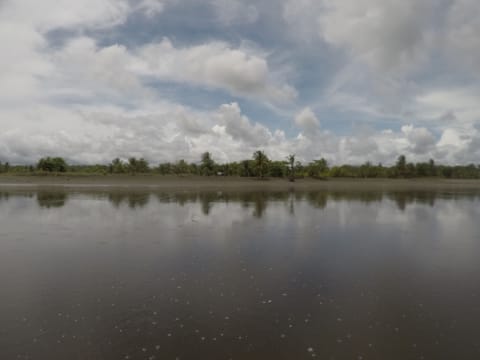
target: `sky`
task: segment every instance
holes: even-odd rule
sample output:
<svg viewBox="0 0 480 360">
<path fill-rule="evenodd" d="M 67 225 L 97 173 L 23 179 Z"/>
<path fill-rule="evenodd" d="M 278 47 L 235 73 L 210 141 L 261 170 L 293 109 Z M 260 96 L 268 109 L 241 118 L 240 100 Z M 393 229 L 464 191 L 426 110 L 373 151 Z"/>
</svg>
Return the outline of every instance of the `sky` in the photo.
<svg viewBox="0 0 480 360">
<path fill-rule="evenodd" d="M 114 158 L 144 157 L 152 164 L 176 160 L 199 161 L 202 152 L 209 151 L 217 162 L 235 161 L 251 157 L 254 151 L 263 150 L 270 158 L 282 160 L 291 153 L 304 162 L 324 157 L 332 164 L 373 162 L 391 165 L 401 153 L 411 161 L 425 161 L 432 158 L 441 163 L 454 164 L 480 163 L 480 7 L 477 0 L 127 0 L 0 0 L 0 160 L 18 164 L 30 164 L 45 156 L 61 156 L 71 163 L 108 163 Z"/>
</svg>

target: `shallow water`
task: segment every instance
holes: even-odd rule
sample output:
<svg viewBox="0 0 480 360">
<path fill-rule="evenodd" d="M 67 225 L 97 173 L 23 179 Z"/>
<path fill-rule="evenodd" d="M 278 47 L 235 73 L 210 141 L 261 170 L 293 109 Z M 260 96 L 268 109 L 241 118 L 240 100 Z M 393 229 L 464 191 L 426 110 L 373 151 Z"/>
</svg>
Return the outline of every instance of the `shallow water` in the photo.
<svg viewBox="0 0 480 360">
<path fill-rule="evenodd" d="M 289 192 L 183 193 L 20 191 L 11 190 L 0 195 L 0 359 L 393 359 L 480 359 L 480 193 L 378 192 Z"/>
</svg>

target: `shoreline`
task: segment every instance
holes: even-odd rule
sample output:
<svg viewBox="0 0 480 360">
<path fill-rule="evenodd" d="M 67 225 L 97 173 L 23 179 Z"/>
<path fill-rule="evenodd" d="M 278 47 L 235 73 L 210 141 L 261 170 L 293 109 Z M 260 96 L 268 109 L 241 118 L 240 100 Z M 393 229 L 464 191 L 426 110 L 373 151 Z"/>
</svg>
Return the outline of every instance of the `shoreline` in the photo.
<svg viewBox="0 0 480 360">
<path fill-rule="evenodd" d="M 387 191 L 391 190 L 398 191 L 453 191 L 480 190 L 480 180 L 423 178 L 418 179 L 359 179 L 331 178 L 324 180 L 320 180 L 308 178 L 297 180 L 291 183 L 288 179 L 270 178 L 263 180 L 253 178 L 231 177 L 174 176 L 150 175 L 111 175 L 101 176 L 97 175 L 87 176 L 21 176 L 1 175 L 0 180 L 0 190 L 38 190 L 52 189 L 75 190 L 139 190 L 204 191 L 238 190 L 251 191 L 288 191 L 295 190 L 304 191 L 323 190 L 328 191 L 332 190 L 351 191 L 359 190 L 368 191 Z"/>
</svg>

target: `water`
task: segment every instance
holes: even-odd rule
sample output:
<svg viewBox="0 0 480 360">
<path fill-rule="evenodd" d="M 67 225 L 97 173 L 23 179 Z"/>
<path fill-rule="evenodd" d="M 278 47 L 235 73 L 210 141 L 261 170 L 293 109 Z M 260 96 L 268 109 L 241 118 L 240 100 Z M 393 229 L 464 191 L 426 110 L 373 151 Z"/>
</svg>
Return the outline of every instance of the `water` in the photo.
<svg viewBox="0 0 480 360">
<path fill-rule="evenodd" d="M 162 193 L 83 191 L 12 191 L 0 193 L 0 359 L 387 359 L 480 359 L 480 205 L 480 193 L 378 192 L 312 192 Z"/>
</svg>

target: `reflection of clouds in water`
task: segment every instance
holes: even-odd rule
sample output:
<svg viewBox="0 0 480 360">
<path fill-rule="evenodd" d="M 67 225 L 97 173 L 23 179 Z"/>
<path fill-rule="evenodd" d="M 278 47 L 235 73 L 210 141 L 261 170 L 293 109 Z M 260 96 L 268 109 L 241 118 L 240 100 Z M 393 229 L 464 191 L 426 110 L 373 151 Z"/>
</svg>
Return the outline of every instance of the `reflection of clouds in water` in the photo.
<svg viewBox="0 0 480 360">
<path fill-rule="evenodd" d="M 160 228 L 174 230 L 181 228 L 203 227 L 219 232 L 230 229 L 235 225 L 243 224 L 250 225 L 255 218 L 260 218 L 265 222 L 265 226 L 273 225 L 282 231 L 292 231 L 296 229 L 320 232 L 333 227 L 345 229 L 362 226 L 376 226 L 391 227 L 399 231 L 407 231 L 415 228 L 417 232 L 422 232 L 432 226 L 439 228 L 439 238 L 454 237 L 459 230 L 468 235 L 473 233 L 472 226 L 476 225 L 479 211 L 472 204 L 477 201 L 476 195 L 452 195 L 448 197 L 441 194 L 429 193 L 402 193 L 308 192 L 281 192 L 271 193 L 265 192 L 237 193 L 219 192 L 205 193 L 197 192 L 175 193 L 102 193 L 77 192 L 73 194 L 49 191 L 36 193 L 1 192 L 0 215 L 19 220 L 14 222 L 18 227 L 24 221 L 39 226 L 46 223 L 64 223 L 66 227 L 88 223 L 92 232 L 95 228 L 108 227 L 121 231 L 132 227 L 153 226 Z M 40 207 L 33 207 L 28 205 L 30 201 L 36 201 Z"/>
<path fill-rule="evenodd" d="M 454 245 L 460 241 L 465 242 L 477 241 L 476 237 L 478 226 L 478 222 L 480 218 L 480 210 L 478 206 L 478 203 L 466 201 L 466 202 L 455 200 L 444 200 L 438 204 L 436 214 L 438 231 L 441 235 L 440 239 L 448 243 Z"/>
<path fill-rule="evenodd" d="M 94 300 L 86 314 L 106 316 L 113 313 L 114 324 L 134 331 L 148 321 L 158 321 L 153 311 L 166 316 L 157 322 L 172 327 L 172 338 L 181 334 L 170 314 L 193 314 L 197 322 L 221 328 L 227 315 L 232 323 L 238 314 L 237 329 L 248 329 L 244 334 L 258 341 L 278 329 L 278 338 L 290 330 L 266 326 L 280 319 L 286 325 L 296 318 L 295 330 L 300 329 L 298 337 L 287 333 L 292 342 L 304 339 L 306 334 L 318 337 L 317 327 L 325 330 L 322 339 L 330 335 L 332 327 L 346 325 L 376 339 L 392 332 L 391 326 L 400 327 L 408 320 L 412 332 L 432 334 L 439 322 L 417 317 L 427 315 L 417 304 L 428 303 L 431 294 L 437 297 L 429 303 L 450 306 L 445 296 L 457 292 L 464 296 L 470 294 L 468 286 L 458 291 L 457 278 L 468 281 L 478 268 L 478 200 L 473 197 L 453 198 L 437 197 L 433 206 L 421 196 L 407 196 L 408 206 L 398 207 L 398 197 L 379 194 L 331 193 L 210 193 L 164 194 L 144 193 L 110 196 L 106 193 L 77 193 L 70 194 L 63 207 L 40 208 L 36 196 L 26 197 L 11 194 L 8 201 L 0 202 L 0 239 L 12 239 L 4 242 L 2 250 L 19 250 L 13 258 L 0 253 L 3 276 L 24 280 L 19 295 L 12 291 L 7 296 L 17 295 L 45 317 L 45 310 L 65 304 L 70 309 L 72 293 L 76 303 Z M 92 329 L 105 324 L 105 338 L 112 339 L 111 324 L 92 317 Z M 441 306 L 436 309 L 426 308 L 435 320 L 447 313 Z M 364 325 L 371 321 L 378 333 L 370 333 Z M 182 319 L 192 332 L 199 324 Z M 149 328 L 142 328 L 142 341 L 149 336 Z M 213 308 L 223 315 L 215 319 L 210 312 Z M 179 299 L 189 300 L 188 307 L 174 301 Z M 133 323 L 118 321 L 118 313 Z M 106 300 L 103 306 L 97 302 L 99 294 Z M 123 333 L 117 344 L 126 344 Z M 404 313 L 413 314 L 406 320 L 400 317 Z M 45 297 L 45 289 L 51 289 L 50 298 Z M 39 299 L 48 299 L 48 308 Z M 125 301 L 122 308 L 119 301 L 123 296 Z M 261 219 L 256 211 L 263 209 Z M 237 314 L 236 306 L 243 308 Z M 258 329 L 258 336 L 251 335 Z"/>
<path fill-rule="evenodd" d="M 59 208 L 64 206 L 68 196 L 66 192 L 52 191 L 41 191 L 43 192 L 38 192 L 36 196 L 38 205 L 42 208 L 47 208 L 45 209 L 54 208 Z"/>
</svg>

